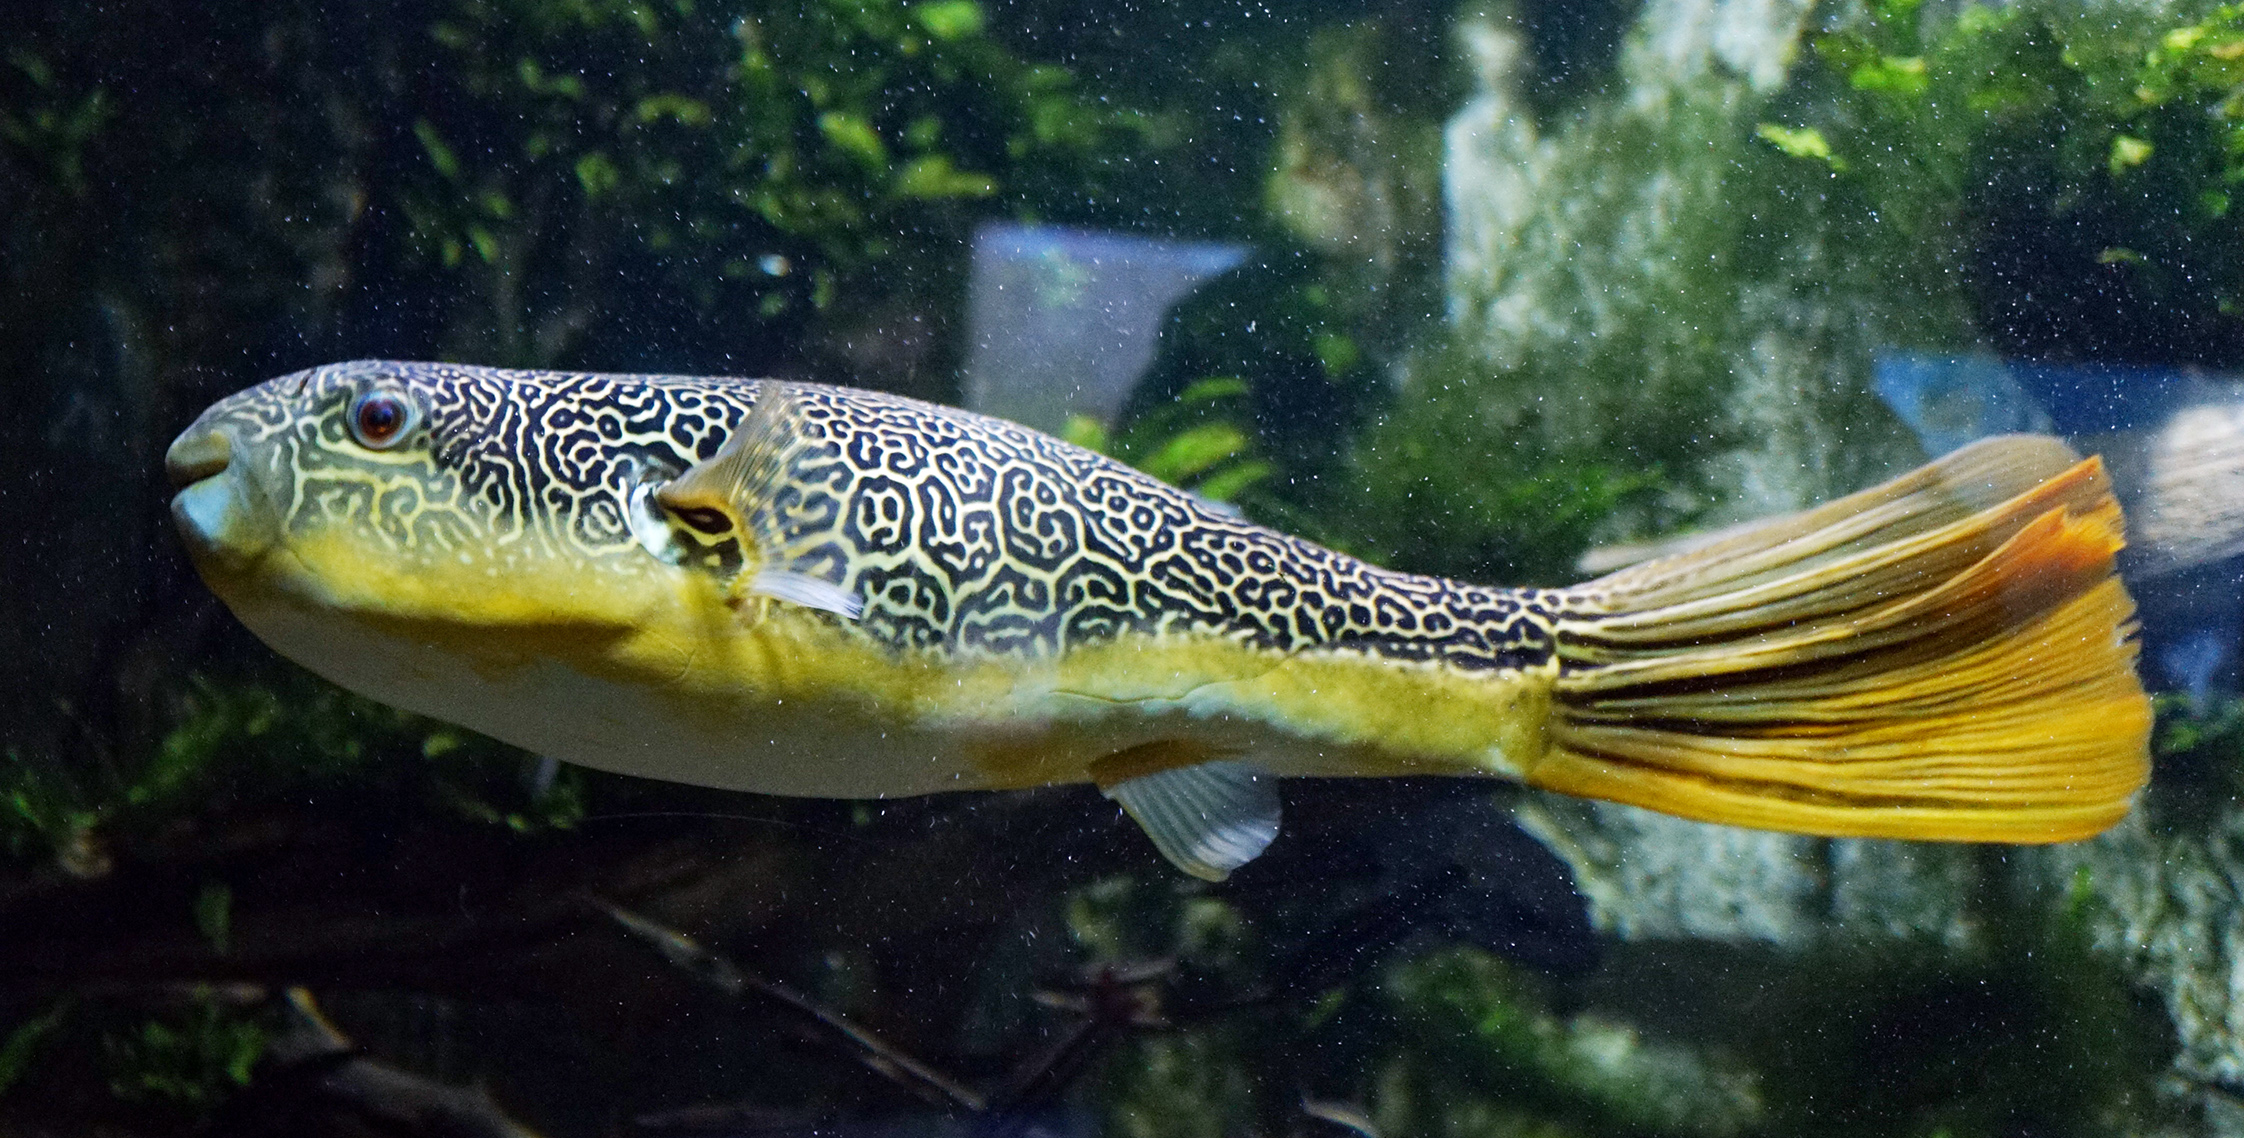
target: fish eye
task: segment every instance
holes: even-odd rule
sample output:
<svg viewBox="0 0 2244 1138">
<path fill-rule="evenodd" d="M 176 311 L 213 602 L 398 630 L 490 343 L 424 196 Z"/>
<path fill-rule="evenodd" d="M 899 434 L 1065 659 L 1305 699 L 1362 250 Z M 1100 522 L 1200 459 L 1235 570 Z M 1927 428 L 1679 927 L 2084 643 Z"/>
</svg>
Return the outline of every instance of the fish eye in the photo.
<svg viewBox="0 0 2244 1138">
<path fill-rule="evenodd" d="M 708 507 L 672 507 L 671 513 L 689 527 L 703 533 L 715 536 L 730 532 L 731 522 L 722 511 Z"/>
<path fill-rule="evenodd" d="M 396 393 L 383 390 L 374 390 L 359 396 L 350 409 L 349 426 L 354 439 L 367 448 L 377 450 L 388 449 L 403 439 L 414 420 L 414 408 L 408 400 Z"/>
</svg>

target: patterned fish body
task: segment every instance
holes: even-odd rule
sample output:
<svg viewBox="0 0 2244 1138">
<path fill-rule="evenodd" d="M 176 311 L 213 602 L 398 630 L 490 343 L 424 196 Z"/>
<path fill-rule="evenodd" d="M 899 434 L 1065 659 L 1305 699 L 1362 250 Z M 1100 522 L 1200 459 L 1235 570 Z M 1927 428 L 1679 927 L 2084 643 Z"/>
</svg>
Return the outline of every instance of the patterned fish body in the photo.
<svg viewBox="0 0 2244 1138">
<path fill-rule="evenodd" d="M 175 519 L 207 583 L 269 645 L 345 686 L 570 762 L 675 781 L 785 795 L 875 797 L 1093 781 L 1120 799 L 1173 861 L 1212 878 L 1254 855 L 1277 831 L 1272 776 L 1434 774 L 1502 776 L 1714 819 L 1820 832 L 2052 841 L 2109 825 L 2143 777 L 2143 697 L 2132 675 L 2127 599 L 2109 572 L 2119 522 L 2098 470 L 2028 439 L 1875 490 L 1878 526 L 1859 519 L 1867 500 L 1569 590 L 1507 590 L 1394 572 L 1234 518 L 1106 458 L 1006 422 L 883 394 L 772 381 L 524 372 L 363 361 L 280 377 L 214 405 L 171 448 Z M 2041 683 L 1933 676 L 1928 665 L 2000 664 L 2070 635 L 2092 646 Z M 1979 701 L 1973 724 L 1957 721 L 1959 699 Z"/>
</svg>

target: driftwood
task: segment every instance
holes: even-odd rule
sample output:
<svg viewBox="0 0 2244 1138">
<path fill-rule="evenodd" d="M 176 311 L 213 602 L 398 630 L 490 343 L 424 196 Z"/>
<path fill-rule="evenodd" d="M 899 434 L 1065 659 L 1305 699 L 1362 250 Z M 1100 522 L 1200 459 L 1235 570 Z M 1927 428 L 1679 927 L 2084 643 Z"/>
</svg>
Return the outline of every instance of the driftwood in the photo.
<svg viewBox="0 0 2244 1138">
<path fill-rule="evenodd" d="M 979 1113 L 989 1108 L 988 1098 L 835 1012 L 774 981 L 749 972 L 681 932 L 614 905 L 595 901 L 617 924 L 657 949 L 665 960 L 724 996 L 735 999 L 759 996 L 802 1018 L 870 1069 L 913 1092 L 931 1103 Z"/>
<path fill-rule="evenodd" d="M 1040 1009 L 969 1053 L 957 1050 L 973 977 L 996 945 L 1067 942 L 1057 903 L 1074 887 L 1127 874 L 1158 892 L 1182 887 L 1121 817 L 1088 790 L 914 801 L 872 810 L 633 786 L 629 811 L 587 818 L 574 831 L 524 835 L 482 821 L 368 811 L 358 802 L 234 812 L 196 825 L 103 840 L 99 858 L 0 873 L 0 1015 L 29 1019 L 64 1001 L 153 1008 L 139 993 L 222 990 L 284 1025 L 231 1119 L 234 1134 L 290 1133 L 273 1117 L 358 1118 L 365 1133 L 525 1136 L 535 1132 L 804 1133 L 859 1119 L 945 1118 L 978 1134 L 1026 1133 L 1053 1116 L 1082 1077 L 1129 1038 L 1238 1016 L 1271 1017 L 1348 981 L 1411 937 L 1447 933 L 1560 969 L 1577 966 L 1590 937 L 1563 867 L 1492 810 L 1483 791 L 1447 779 L 1383 784 L 1378 796 L 1342 784 L 1295 787 L 1288 842 L 1225 886 L 1225 900 L 1254 921 L 1269 958 L 1248 974 L 1209 973 L 1168 959 L 1075 963 L 1065 954 L 1021 963 L 1016 1006 Z M 596 1062 L 573 1076 L 478 1050 L 465 1065 L 417 1054 L 382 1008 L 443 1006 L 545 1009 Z M 782 976 L 839 950 L 860 956 L 879 988 L 845 1014 Z M 727 1073 L 777 1060 L 806 1077 L 779 1089 Z M 656 1090 L 646 1077 L 675 1067 L 649 1046 L 693 1057 L 693 1072 Z M 215 888 L 232 898 L 221 931 L 194 916 Z M 589 1101 L 612 1113 L 604 1129 L 560 1123 Z M 67 1060 L 32 1077 L 73 1078 Z"/>
<path fill-rule="evenodd" d="M 270 1041 L 256 1094 L 235 1104 L 231 1121 L 235 1126 L 256 1125 L 241 1118 L 280 1096 L 302 1096 L 330 1109 L 355 1114 L 400 1134 L 433 1138 L 541 1138 L 540 1133 L 508 1115 L 482 1086 L 455 1087 L 368 1057 L 321 1012 L 309 990 L 292 987 L 280 999 L 288 1026 Z"/>
<path fill-rule="evenodd" d="M 1175 975 L 1174 961 L 1091 968 L 1062 989 L 1034 992 L 1037 1004 L 1071 1014 L 1076 1021 L 1049 1046 L 1025 1058 L 994 1092 L 978 1090 L 832 1010 L 776 982 L 745 969 L 680 932 L 619 907 L 598 902 L 618 924 L 655 949 L 670 963 L 727 999 L 764 1001 L 778 1006 L 835 1049 L 929 1105 L 978 1120 L 981 1132 L 1006 1133 L 1060 1096 L 1102 1051 L 1132 1030 L 1167 1030 L 1176 1025 L 1164 1011 L 1166 985 Z M 765 1130 L 792 1130 L 808 1122 L 753 1104 L 729 1104 L 642 1115 L 637 1122 L 646 1129 L 699 1129 L 720 1125 Z"/>
<path fill-rule="evenodd" d="M 2085 439 L 2084 446 L 2104 454 L 2129 517 L 2130 568 L 2143 576 L 2158 576 L 2244 554 L 2244 390 L 2217 395 L 2207 391 L 2203 400 L 2174 412 L 2158 427 Z"/>
<path fill-rule="evenodd" d="M 259 1120 L 279 1111 L 352 1114 L 385 1134 L 533 1135 L 477 1088 L 462 1089 L 357 1049 L 313 1001 L 349 992 L 360 1011 L 385 999 L 556 1009 L 591 1046 L 621 1049 L 594 1095 L 631 1107 L 630 1041 L 675 1036 L 679 1024 L 707 1020 L 711 988 L 730 993 L 727 1016 L 811 1040 L 837 1071 L 855 1065 L 889 1074 L 903 1093 L 861 1095 L 876 1113 L 911 1099 L 973 1114 L 985 1101 L 917 1054 L 955 1019 L 951 980 L 1025 898 L 1054 896 L 1071 873 L 1097 873 L 1129 831 L 1082 826 L 1080 796 L 1021 796 L 972 804 L 983 819 L 1041 838 L 1047 822 L 1068 824 L 1046 847 L 1062 854 L 1006 865 L 954 821 L 958 805 L 935 800 L 893 808 L 872 824 L 852 823 L 846 805 L 779 808 L 757 800 L 656 790 L 656 806 L 698 804 L 705 809 L 656 809 L 588 819 L 574 831 L 525 836 L 485 823 L 420 816 L 405 830 L 348 808 L 275 809 L 103 844 L 100 858 L 0 872 L 0 1034 L 65 1002 L 117 1009 L 172 1007 L 179 991 L 290 992 L 283 1030 L 240 1105 L 239 1133 L 273 1132 Z M 882 1001 L 883 1034 L 835 1015 L 785 986 L 749 973 L 640 911 L 711 929 L 784 959 L 801 960 L 828 943 L 895 946 L 873 964 L 900 979 Z M 67 1060 L 33 1072 L 4 1106 L 32 1118 L 61 1098 L 54 1080 L 101 1080 Z M 216 887 L 232 898 L 222 937 L 196 925 L 196 904 Z M 633 920 L 620 920 L 589 897 L 628 900 Z M 536 1089 L 496 1087 L 509 1102 L 536 1102 Z M 860 906 L 831 905 L 834 896 L 862 898 Z"/>
</svg>

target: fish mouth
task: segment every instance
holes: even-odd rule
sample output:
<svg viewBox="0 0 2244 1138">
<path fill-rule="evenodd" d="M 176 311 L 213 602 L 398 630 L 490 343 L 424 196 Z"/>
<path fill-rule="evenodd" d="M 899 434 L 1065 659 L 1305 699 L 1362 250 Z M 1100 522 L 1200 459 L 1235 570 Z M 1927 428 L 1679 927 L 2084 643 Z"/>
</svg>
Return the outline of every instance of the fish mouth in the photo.
<svg viewBox="0 0 2244 1138">
<path fill-rule="evenodd" d="M 177 438 L 167 450 L 165 460 L 166 475 L 177 491 L 170 505 L 174 523 L 198 563 L 243 563 L 265 550 L 270 543 L 266 527 L 259 525 L 252 487 L 247 484 L 246 473 L 233 462 L 233 443 L 225 431 L 197 424 Z"/>
<path fill-rule="evenodd" d="M 224 472 L 232 463 L 232 442 L 226 434 L 218 430 L 190 428 L 176 439 L 166 451 L 164 467 L 174 490 L 184 490 L 195 484 Z"/>
</svg>

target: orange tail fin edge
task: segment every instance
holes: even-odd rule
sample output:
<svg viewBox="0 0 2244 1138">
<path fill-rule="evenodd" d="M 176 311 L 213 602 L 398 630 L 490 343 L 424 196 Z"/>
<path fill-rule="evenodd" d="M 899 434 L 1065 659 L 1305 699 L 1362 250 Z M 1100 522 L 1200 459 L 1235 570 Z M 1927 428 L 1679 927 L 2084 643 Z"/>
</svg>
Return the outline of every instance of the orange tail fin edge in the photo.
<svg viewBox="0 0 2244 1138">
<path fill-rule="evenodd" d="M 1531 785 L 1714 822 L 1829 836 L 2038 843 L 2084 839 L 2118 822 L 2149 775 L 2150 704 L 2135 673 L 2134 606 L 2112 567 L 2123 540 L 2121 515 L 2099 460 L 2079 461 L 2055 439 L 2014 436 L 1984 441 L 1885 485 L 1800 515 L 1774 520 L 1704 550 L 1631 568 L 1580 586 L 1558 630 L 1559 657 L 1549 752 L 1526 773 Z"/>
</svg>

